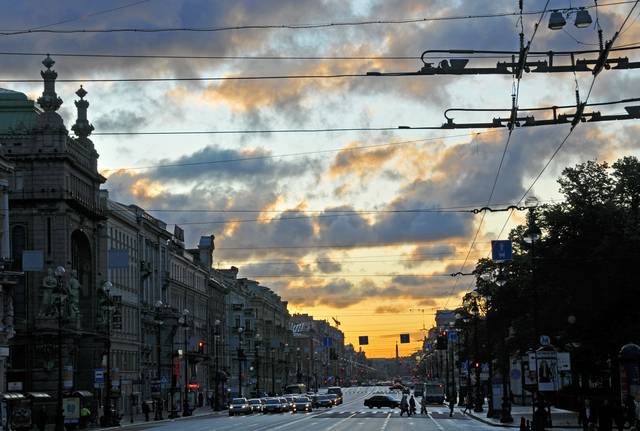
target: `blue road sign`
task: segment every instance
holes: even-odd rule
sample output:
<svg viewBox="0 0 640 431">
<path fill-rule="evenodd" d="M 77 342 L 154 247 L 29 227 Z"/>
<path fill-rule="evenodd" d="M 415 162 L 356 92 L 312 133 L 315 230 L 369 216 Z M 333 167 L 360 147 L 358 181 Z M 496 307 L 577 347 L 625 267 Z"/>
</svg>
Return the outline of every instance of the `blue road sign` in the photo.
<svg viewBox="0 0 640 431">
<path fill-rule="evenodd" d="M 359 345 L 368 345 L 368 336 L 359 336 Z"/>
<path fill-rule="evenodd" d="M 508 261 L 512 260 L 512 242 L 509 240 L 491 240 L 492 252 L 492 259 L 495 261 Z"/>
<path fill-rule="evenodd" d="M 400 334 L 400 342 L 403 343 L 410 343 L 410 334 L 406 333 L 408 334 Z"/>
<path fill-rule="evenodd" d="M 333 341 L 331 337 L 326 336 L 325 338 L 324 336 L 323 345 L 325 347 L 332 347 Z"/>
<path fill-rule="evenodd" d="M 454 342 L 458 340 L 458 335 L 457 331 L 451 330 L 449 331 L 448 332 L 448 337 L 449 341 L 450 341 Z"/>
</svg>

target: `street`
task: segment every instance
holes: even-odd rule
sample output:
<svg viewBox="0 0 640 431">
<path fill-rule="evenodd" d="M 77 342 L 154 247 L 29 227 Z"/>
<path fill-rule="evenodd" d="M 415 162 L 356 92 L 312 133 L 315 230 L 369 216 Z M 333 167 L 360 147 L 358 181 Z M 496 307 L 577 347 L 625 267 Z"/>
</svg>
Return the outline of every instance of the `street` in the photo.
<svg viewBox="0 0 640 431">
<path fill-rule="evenodd" d="M 305 414 L 293 414 L 289 413 L 264 415 L 260 414 L 233 417 L 223 416 L 211 416 L 197 417 L 154 425 L 148 424 L 130 427 L 139 430 L 160 430 L 203 431 L 218 430 L 269 431 L 292 430 L 319 431 L 342 431 L 371 430 L 380 431 L 427 430 L 439 431 L 450 430 L 488 430 L 493 428 L 456 411 L 453 418 L 449 418 L 448 408 L 444 406 L 429 406 L 429 416 L 418 415 L 400 417 L 398 409 L 370 409 L 363 406 L 364 399 L 375 393 L 388 393 L 388 389 L 381 387 L 358 387 L 344 389 L 344 403 L 331 409 L 321 409 Z"/>
</svg>

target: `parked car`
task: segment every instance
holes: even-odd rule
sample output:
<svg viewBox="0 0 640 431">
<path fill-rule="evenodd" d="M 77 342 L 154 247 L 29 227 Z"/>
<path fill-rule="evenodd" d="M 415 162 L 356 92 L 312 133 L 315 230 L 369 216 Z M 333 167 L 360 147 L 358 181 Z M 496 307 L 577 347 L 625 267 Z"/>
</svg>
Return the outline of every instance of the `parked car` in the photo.
<svg viewBox="0 0 640 431">
<path fill-rule="evenodd" d="M 343 402 L 343 393 L 341 388 L 336 386 L 332 387 L 330 387 L 327 389 L 327 393 L 330 394 L 334 394 L 336 395 L 338 400 L 338 404 L 342 404 Z"/>
<path fill-rule="evenodd" d="M 249 404 L 246 398 L 233 398 L 229 406 L 229 416 L 233 416 L 239 414 L 252 414 L 252 409 Z"/>
<path fill-rule="evenodd" d="M 295 411 L 300 412 L 311 412 L 312 410 L 312 406 L 311 399 L 305 396 L 301 396 L 303 397 L 295 397 L 294 400 L 295 407 Z"/>
<path fill-rule="evenodd" d="M 392 396 L 390 395 L 381 394 L 377 395 L 373 395 L 372 397 L 365 399 L 364 404 L 365 407 L 373 408 L 377 408 L 388 407 L 393 409 L 399 407 L 400 401 Z"/>
<path fill-rule="evenodd" d="M 280 413 L 285 411 L 286 405 L 281 402 L 279 398 L 267 398 L 263 407 L 263 414 L 272 413 Z"/>
<path fill-rule="evenodd" d="M 248 404 L 250 405 L 252 412 L 259 413 L 263 412 L 263 403 L 261 399 L 258 398 L 248 399 Z"/>
<path fill-rule="evenodd" d="M 334 404 L 330 396 L 328 395 L 318 395 L 315 400 L 315 405 L 312 407 L 319 407 L 332 408 Z"/>
</svg>

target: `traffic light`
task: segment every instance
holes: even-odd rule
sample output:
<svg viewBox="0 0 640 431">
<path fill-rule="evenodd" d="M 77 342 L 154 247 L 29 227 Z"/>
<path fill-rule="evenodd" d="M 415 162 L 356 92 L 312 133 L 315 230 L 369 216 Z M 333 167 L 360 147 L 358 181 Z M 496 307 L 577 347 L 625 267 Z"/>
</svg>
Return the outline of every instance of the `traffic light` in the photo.
<svg viewBox="0 0 640 431">
<path fill-rule="evenodd" d="M 204 354 L 204 350 L 205 344 L 203 341 L 198 341 L 197 345 L 198 349 L 198 353 L 203 354 Z"/>
<path fill-rule="evenodd" d="M 476 362 L 473 364 L 474 368 L 479 369 L 480 367 L 480 363 L 478 362 Z"/>
</svg>

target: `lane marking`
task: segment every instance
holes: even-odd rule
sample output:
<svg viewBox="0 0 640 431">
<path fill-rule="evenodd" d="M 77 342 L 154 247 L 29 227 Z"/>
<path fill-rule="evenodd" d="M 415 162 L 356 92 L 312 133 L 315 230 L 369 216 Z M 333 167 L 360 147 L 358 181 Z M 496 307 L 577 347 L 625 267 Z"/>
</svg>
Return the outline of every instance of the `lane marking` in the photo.
<svg viewBox="0 0 640 431">
<path fill-rule="evenodd" d="M 339 425 L 355 416 L 356 416 L 357 412 L 339 421 L 333 425 L 328 428 L 325 429 L 325 431 L 329 431 L 335 428 Z"/>
<path fill-rule="evenodd" d="M 434 419 L 432 415 L 429 413 L 428 415 L 429 417 L 440 431 L 445 431 L 444 427 L 438 422 Z"/>
<path fill-rule="evenodd" d="M 390 413 L 388 413 L 386 418 L 380 430 L 381 431 L 385 431 L 386 428 L 390 419 L 392 414 Z"/>
</svg>

